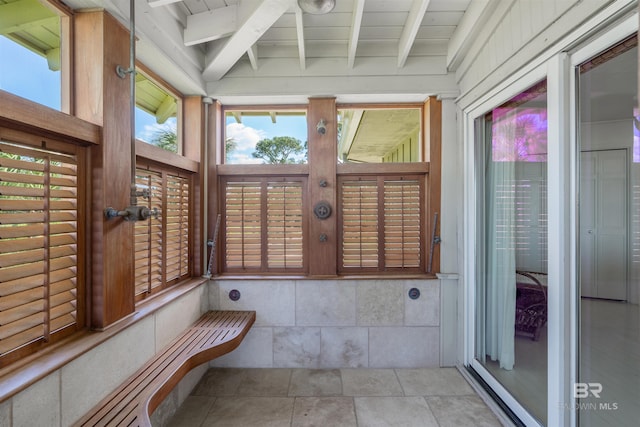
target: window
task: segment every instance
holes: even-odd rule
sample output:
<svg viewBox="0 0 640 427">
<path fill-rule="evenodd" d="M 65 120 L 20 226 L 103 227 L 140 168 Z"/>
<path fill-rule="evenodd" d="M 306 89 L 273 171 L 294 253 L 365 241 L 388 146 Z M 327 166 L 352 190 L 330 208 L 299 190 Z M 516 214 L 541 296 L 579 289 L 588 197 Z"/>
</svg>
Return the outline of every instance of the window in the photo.
<svg viewBox="0 0 640 427">
<path fill-rule="evenodd" d="M 46 5 L 36 1 L 22 1 L 8 2 L 2 1 L 0 5 L 0 13 L 2 17 L 0 25 L 0 89 L 10 92 L 14 94 L 57 110 L 69 112 L 68 103 L 69 94 L 63 92 L 62 88 L 69 85 L 64 81 L 68 79 L 68 41 L 65 36 L 69 23 L 69 18 L 51 5 Z"/>
<path fill-rule="evenodd" d="M 421 107 L 387 108 L 379 107 L 375 108 L 363 106 L 362 108 L 347 108 L 338 110 L 338 158 L 340 162 L 349 163 L 395 163 L 418 162 L 422 159 Z"/>
<path fill-rule="evenodd" d="M 145 196 L 138 197 L 138 204 L 145 206 L 158 214 L 145 221 L 136 221 L 135 226 L 135 293 L 138 300 L 174 284 L 190 275 L 189 252 L 190 233 L 189 208 L 191 178 L 186 174 L 139 164 L 136 175 L 136 183 L 139 190 L 145 192 Z"/>
<path fill-rule="evenodd" d="M 269 111 L 249 109 L 225 110 L 225 164 L 300 164 L 307 163 L 307 129 L 306 110 L 302 109 Z"/>
<path fill-rule="evenodd" d="M 81 149 L 52 142 L 45 142 L 40 146 L 33 146 L 0 139 L 0 367 L 77 330 L 82 325 L 83 289 L 83 229 L 81 208 L 85 191 L 82 181 Z"/>
<path fill-rule="evenodd" d="M 166 89 L 139 70 L 136 74 L 136 108 L 135 112 L 136 132 L 136 138 L 140 140 L 159 147 L 170 152 L 182 154 L 179 135 L 179 122 L 181 110 L 180 98 L 171 91 Z"/>
<path fill-rule="evenodd" d="M 240 178 L 227 177 L 224 181 L 223 214 L 224 272 L 304 272 L 306 263 L 305 251 L 303 239 L 306 227 L 306 219 L 303 208 L 305 199 L 306 177 L 292 177 L 280 178 L 262 177 Z"/>
<path fill-rule="evenodd" d="M 424 252 L 421 244 L 424 240 L 421 224 L 423 223 L 423 208 L 424 176 L 342 176 L 339 181 L 340 193 L 339 197 L 340 211 L 341 246 L 339 248 L 340 272 L 352 270 L 388 271 L 409 270 L 420 271 L 424 266 Z"/>
<path fill-rule="evenodd" d="M 424 161 L 427 155 L 423 122 L 437 129 L 440 125 L 440 102 L 431 98 L 424 104 L 370 105 L 336 105 L 332 99 L 311 99 L 307 109 L 251 106 L 224 108 L 226 157 L 216 168 L 218 198 L 210 209 L 221 215 L 218 264 L 220 273 L 260 274 L 264 273 L 305 274 L 316 276 L 343 274 L 412 274 L 431 273 L 439 270 L 439 252 L 436 244 L 428 245 L 427 240 L 439 232 L 429 221 L 437 221 L 437 215 L 430 215 L 428 209 L 439 212 L 439 187 L 432 194 L 431 189 L 439 186 L 440 167 L 430 176 L 431 165 Z M 252 124 L 254 119 L 280 126 L 283 135 L 300 135 L 298 141 L 308 141 L 310 150 L 307 156 L 305 142 L 304 161 L 296 160 L 285 144 L 275 143 L 273 135 Z M 440 131 L 427 133 L 429 150 L 433 147 L 434 156 L 440 153 Z M 329 205 L 331 213 L 326 217 L 314 209 Z M 295 121 L 296 126 L 286 126 L 288 117 Z"/>
</svg>

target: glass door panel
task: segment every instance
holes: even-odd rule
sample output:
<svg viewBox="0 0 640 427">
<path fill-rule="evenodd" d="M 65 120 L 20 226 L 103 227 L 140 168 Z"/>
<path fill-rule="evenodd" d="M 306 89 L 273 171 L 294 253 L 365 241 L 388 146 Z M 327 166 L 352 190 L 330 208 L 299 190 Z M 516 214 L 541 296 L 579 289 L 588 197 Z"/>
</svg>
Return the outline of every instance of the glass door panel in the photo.
<svg viewBox="0 0 640 427">
<path fill-rule="evenodd" d="M 531 414 L 541 422 L 546 423 L 547 399 L 547 108 L 546 83 L 543 81 L 518 95 L 478 120 L 476 128 L 480 130 L 484 153 L 483 175 L 478 209 L 482 226 L 479 251 L 481 255 L 476 292 L 475 360 Z"/>
<path fill-rule="evenodd" d="M 637 425 L 640 414 L 640 298 L 640 125 L 637 103 L 637 40 L 635 36 L 580 65 L 578 70 L 579 140 L 579 261 L 580 329 L 578 382 L 573 389 L 577 400 L 579 426 L 612 426 Z"/>
</svg>

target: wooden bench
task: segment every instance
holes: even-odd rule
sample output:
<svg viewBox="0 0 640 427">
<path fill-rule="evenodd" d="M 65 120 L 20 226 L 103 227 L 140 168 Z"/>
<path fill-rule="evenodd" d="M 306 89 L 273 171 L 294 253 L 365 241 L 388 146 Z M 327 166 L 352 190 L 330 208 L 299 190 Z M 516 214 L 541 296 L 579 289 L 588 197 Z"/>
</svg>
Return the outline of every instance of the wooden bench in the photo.
<svg viewBox="0 0 640 427">
<path fill-rule="evenodd" d="M 193 325 L 130 377 L 75 424 L 77 426 L 151 426 L 150 416 L 176 385 L 190 370 L 199 365 L 234 350 L 245 336 L 255 320 L 255 311 L 212 311 L 206 313 Z"/>
</svg>

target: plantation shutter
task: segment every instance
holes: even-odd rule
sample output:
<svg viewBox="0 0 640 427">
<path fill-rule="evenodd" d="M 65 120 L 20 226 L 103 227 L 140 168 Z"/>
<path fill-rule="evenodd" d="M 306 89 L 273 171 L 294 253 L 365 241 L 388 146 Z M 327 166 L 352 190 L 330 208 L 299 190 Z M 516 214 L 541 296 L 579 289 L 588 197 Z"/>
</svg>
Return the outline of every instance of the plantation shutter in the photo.
<svg viewBox="0 0 640 427">
<path fill-rule="evenodd" d="M 339 248 L 340 266 L 341 271 L 367 270 L 372 271 L 407 269 L 421 270 L 424 264 L 424 255 L 422 247 L 423 237 L 422 225 L 423 221 L 422 205 L 424 184 L 424 176 L 395 177 L 391 176 L 366 177 L 342 176 L 339 182 L 340 188 L 339 206 L 342 241 Z"/>
<path fill-rule="evenodd" d="M 157 218 L 152 217 L 145 221 L 136 221 L 135 226 L 135 295 L 149 293 L 155 288 L 161 286 L 163 282 L 163 236 L 162 215 Z M 138 169 L 136 173 L 136 185 L 138 191 L 149 190 L 149 198 L 137 197 L 138 204 L 162 212 L 164 188 L 161 173 L 152 171 Z"/>
<path fill-rule="evenodd" d="M 267 262 L 269 268 L 303 268 L 303 191 L 301 182 L 269 182 L 267 188 Z"/>
<path fill-rule="evenodd" d="M 364 180 L 366 181 L 345 181 L 342 185 L 342 266 L 348 268 L 378 268 L 379 256 L 378 247 L 379 243 L 378 206 L 378 186 L 377 181 Z"/>
<path fill-rule="evenodd" d="M 172 284 L 190 275 L 189 258 L 189 237 L 190 233 L 189 222 L 190 178 L 169 172 L 147 169 L 139 166 L 136 172 L 136 184 L 137 190 L 148 194 L 137 196 L 138 205 L 147 207 L 158 212 L 157 218 L 153 216 L 146 220 L 136 221 L 135 226 L 135 292 L 138 299 Z"/>
<path fill-rule="evenodd" d="M 23 145 L 0 141 L 0 356 L 35 341 L 50 341 L 52 336 L 65 329 L 76 326 L 77 321 L 78 269 L 78 165 L 76 155 L 46 150 Z"/>
<path fill-rule="evenodd" d="M 264 177 L 247 180 L 228 178 L 224 184 L 223 216 L 224 220 L 224 270 L 229 271 L 301 271 L 305 268 L 304 251 L 304 216 L 303 201 L 306 179 L 302 178 L 271 179 Z"/>
<path fill-rule="evenodd" d="M 261 242 L 261 196 L 262 186 L 260 182 L 227 182 L 225 189 L 225 266 L 230 269 L 242 269 L 261 268 L 261 253 L 262 249 Z"/>
<path fill-rule="evenodd" d="M 188 267 L 189 253 L 188 249 L 189 233 L 189 182 L 187 178 L 174 175 L 168 174 L 166 180 L 166 212 L 164 216 L 166 220 L 166 239 L 167 243 L 166 252 L 166 283 L 175 280 L 189 273 Z"/>
<path fill-rule="evenodd" d="M 415 179 L 384 181 L 384 221 L 385 237 L 384 242 L 385 268 L 403 268 L 420 267 L 421 263 L 421 191 L 420 182 Z"/>
</svg>

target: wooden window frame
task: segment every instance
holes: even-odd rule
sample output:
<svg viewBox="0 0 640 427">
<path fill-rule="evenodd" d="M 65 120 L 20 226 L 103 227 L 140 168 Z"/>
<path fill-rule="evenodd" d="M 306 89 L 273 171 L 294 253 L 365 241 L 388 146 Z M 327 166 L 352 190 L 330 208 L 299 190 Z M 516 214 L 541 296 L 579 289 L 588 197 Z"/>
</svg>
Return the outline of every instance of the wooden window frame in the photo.
<svg viewBox="0 0 640 427">
<path fill-rule="evenodd" d="M 157 176 L 161 183 L 161 196 L 152 195 L 151 200 L 138 196 L 138 204 L 146 206 L 151 209 L 158 208 L 158 219 L 152 218 L 144 222 L 139 221 L 133 226 L 141 232 L 133 234 L 139 236 L 146 227 L 150 240 L 152 224 L 157 220 L 156 227 L 160 226 L 161 241 L 160 246 L 154 247 L 160 254 L 155 256 L 150 253 L 154 248 L 147 246 L 139 251 L 134 248 L 135 255 L 134 268 L 136 272 L 135 301 L 137 303 L 192 277 L 194 270 L 194 215 L 193 210 L 195 194 L 195 182 L 197 175 L 191 170 L 186 170 L 175 166 L 171 166 L 139 157 L 137 161 L 137 176 L 147 173 Z M 187 187 L 187 212 L 186 216 L 187 226 L 186 243 L 180 238 L 178 244 L 181 250 L 185 244 L 186 255 L 182 254 L 179 260 L 180 273 L 174 277 L 167 277 L 167 258 L 169 251 L 167 244 L 168 220 L 168 199 L 167 195 L 169 179 L 173 177 L 186 182 Z M 145 290 L 139 282 L 137 277 L 143 277 L 138 273 L 144 266 L 139 264 L 143 258 L 142 253 L 146 250 L 148 254 L 148 269 Z M 160 263 L 159 274 L 153 275 L 150 269 L 154 258 L 159 258 Z M 149 147 L 151 152 L 164 152 L 164 150 L 154 147 Z M 181 157 L 167 151 L 166 158 Z M 190 162 L 185 158 L 183 162 L 186 167 Z M 142 141 L 137 144 L 149 145 Z M 187 265 L 183 266 L 184 261 Z"/>
<path fill-rule="evenodd" d="M 338 273 L 342 275 L 361 274 L 420 274 L 425 272 L 429 250 L 427 239 L 428 232 L 426 228 L 427 200 L 426 188 L 428 188 L 429 175 L 429 165 L 425 163 L 394 164 L 388 163 L 380 165 L 373 174 L 368 165 L 356 164 L 344 164 L 338 166 L 338 202 L 337 206 L 338 224 L 338 262 L 337 267 Z M 420 216 L 419 223 L 420 230 L 419 235 L 420 253 L 418 266 L 404 267 L 392 267 L 387 265 L 385 259 L 385 241 L 386 241 L 384 199 L 384 182 L 403 180 L 417 180 L 420 186 L 419 195 Z M 375 182 L 377 189 L 377 262 L 376 266 L 345 267 L 343 262 L 344 252 L 344 216 L 342 200 L 344 182 L 359 181 Z"/>
<path fill-rule="evenodd" d="M 223 164 L 225 131 L 225 111 L 255 109 L 265 111 L 301 107 L 264 105 L 224 107 L 217 102 L 211 111 L 212 125 L 209 135 L 216 143 L 209 152 L 208 182 L 210 187 L 217 189 L 218 197 L 209 199 L 209 238 L 215 235 L 216 214 L 223 212 L 225 178 L 229 176 L 255 177 L 262 174 L 272 176 L 286 176 L 298 173 L 308 176 L 308 197 L 304 207 L 309 217 L 308 232 L 304 237 L 307 241 L 305 246 L 314 256 L 309 262 L 309 270 L 303 275 L 309 277 L 331 277 L 353 275 L 416 277 L 433 278 L 440 269 L 440 233 L 441 203 L 442 103 L 434 97 L 428 97 L 423 104 L 335 104 L 335 98 L 310 98 L 307 108 L 308 155 L 309 163 L 302 165 L 235 165 Z M 342 175 L 388 175 L 403 176 L 412 174 L 425 175 L 421 193 L 420 266 L 415 268 L 378 268 L 365 270 L 343 269 L 339 266 L 340 227 L 337 222 L 338 200 L 338 181 Z M 336 120 L 337 110 L 345 108 L 377 108 L 381 109 L 398 108 L 420 108 L 421 116 L 420 161 L 408 163 L 381 163 L 373 164 L 339 163 L 334 159 L 337 148 L 337 125 Z M 257 270 L 228 272 L 224 268 L 224 240 L 219 238 L 217 242 L 216 268 L 211 274 L 267 276 L 272 273 Z M 323 200 L 333 205 L 334 215 L 325 220 L 317 220 L 312 213 L 312 206 Z M 316 123 L 323 119 L 327 127 L 327 134 L 319 134 L 316 129 Z"/>
<path fill-rule="evenodd" d="M 275 176 L 266 174 L 256 174 L 249 176 L 226 175 L 220 178 L 220 202 L 222 220 L 220 230 L 220 240 L 222 249 L 220 254 L 219 263 L 223 273 L 238 274 L 306 274 L 308 270 L 308 250 L 306 242 L 308 235 L 308 215 L 304 208 L 308 199 L 308 176 L 299 174 Z M 256 183 L 260 185 L 260 262 L 258 267 L 245 267 L 243 262 L 243 267 L 227 267 L 227 223 L 226 216 L 227 212 L 226 191 L 227 183 Z M 269 249 L 268 206 L 269 200 L 266 194 L 270 183 L 286 183 L 289 182 L 300 182 L 302 205 L 301 218 L 299 219 L 301 230 L 301 266 L 287 267 L 269 267 L 269 258 L 272 253 Z M 276 170 L 279 165 L 260 165 L 268 168 L 256 168 L 260 170 Z M 283 165 L 295 167 L 290 169 L 301 169 L 294 166 L 305 166 L 303 165 Z"/>
<path fill-rule="evenodd" d="M 185 150 L 184 133 L 184 102 L 183 95 L 143 64 L 137 61 L 136 66 L 137 70 L 148 80 L 153 84 L 164 91 L 175 99 L 177 104 L 176 123 L 177 145 L 177 152 L 171 154 L 184 155 Z M 149 142 L 140 140 L 136 140 L 151 145 L 154 145 Z M 136 108 L 138 108 L 136 102 Z"/>
<path fill-rule="evenodd" d="M 43 336 L 35 339 L 8 351 L 0 357 L 0 367 L 3 367 L 53 344 L 77 332 L 86 326 L 86 261 L 86 214 L 88 210 L 87 189 L 87 166 L 88 150 L 83 146 L 57 139 L 46 137 L 33 129 L 25 130 L 4 127 L 0 126 L 0 139 L 8 143 L 31 149 L 45 150 L 55 157 L 55 152 L 75 156 L 75 180 L 76 184 L 75 207 L 75 251 L 72 256 L 76 260 L 72 267 L 75 271 L 75 275 L 69 278 L 75 282 L 74 291 L 75 321 L 55 331 L 50 331 L 51 319 L 44 321 L 45 332 Z M 44 245 L 43 261 L 45 267 L 44 300 L 48 301 L 53 298 L 47 285 L 51 271 L 50 264 L 53 254 L 48 250 L 56 244 Z M 49 204 L 45 201 L 44 213 L 44 222 L 45 232 L 48 236 L 52 232 L 47 224 L 56 221 L 48 216 Z M 55 187 L 56 183 L 45 178 L 42 185 Z M 53 167 L 49 173 L 45 166 L 44 173 L 55 174 Z M 50 307 L 51 302 L 46 302 L 45 311 Z M 45 188 L 45 199 L 48 192 Z"/>
</svg>

